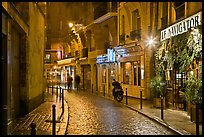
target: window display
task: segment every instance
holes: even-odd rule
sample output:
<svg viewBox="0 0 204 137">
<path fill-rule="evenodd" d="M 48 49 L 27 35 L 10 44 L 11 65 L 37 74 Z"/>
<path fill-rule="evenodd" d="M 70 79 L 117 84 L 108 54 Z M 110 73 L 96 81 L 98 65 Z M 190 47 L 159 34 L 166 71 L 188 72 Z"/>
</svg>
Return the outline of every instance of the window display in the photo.
<svg viewBox="0 0 204 137">
<path fill-rule="evenodd" d="M 102 70 L 102 83 L 106 83 L 106 67 L 107 66 L 103 65 Z"/>
<path fill-rule="evenodd" d="M 131 62 L 128 62 L 124 64 L 124 69 L 123 73 L 124 77 L 124 81 L 123 79 L 124 84 L 131 84 L 132 82 L 132 66 Z"/>
</svg>

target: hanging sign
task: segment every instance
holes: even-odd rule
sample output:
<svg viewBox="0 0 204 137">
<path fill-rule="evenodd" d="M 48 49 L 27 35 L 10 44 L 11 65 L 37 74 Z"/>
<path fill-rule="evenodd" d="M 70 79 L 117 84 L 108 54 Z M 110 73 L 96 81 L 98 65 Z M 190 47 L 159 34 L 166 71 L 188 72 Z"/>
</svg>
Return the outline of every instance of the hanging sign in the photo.
<svg viewBox="0 0 204 137">
<path fill-rule="evenodd" d="M 188 31 L 189 28 L 197 27 L 197 26 L 201 25 L 201 12 L 198 12 L 198 13 L 191 16 L 173 25 L 172 25 L 169 27 L 161 31 L 161 38 L 160 40 L 162 41 L 170 38 L 170 37 L 178 35 Z"/>
<path fill-rule="evenodd" d="M 96 61 L 97 64 L 108 63 L 115 62 L 115 53 L 114 49 L 107 49 L 107 54 L 105 54 L 97 56 Z"/>
</svg>

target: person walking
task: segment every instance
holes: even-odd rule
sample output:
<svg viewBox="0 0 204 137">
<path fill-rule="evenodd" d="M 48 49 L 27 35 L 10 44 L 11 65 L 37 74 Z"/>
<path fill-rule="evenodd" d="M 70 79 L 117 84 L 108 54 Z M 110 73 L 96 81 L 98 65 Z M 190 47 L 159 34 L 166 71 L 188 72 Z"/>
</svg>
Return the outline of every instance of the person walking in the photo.
<svg viewBox="0 0 204 137">
<path fill-rule="evenodd" d="M 71 90 L 71 85 L 73 78 L 68 74 L 67 78 L 68 90 L 72 91 Z"/>
<path fill-rule="evenodd" d="M 75 80 L 77 90 L 79 90 L 80 80 L 80 76 L 78 75 L 76 75 Z"/>
</svg>

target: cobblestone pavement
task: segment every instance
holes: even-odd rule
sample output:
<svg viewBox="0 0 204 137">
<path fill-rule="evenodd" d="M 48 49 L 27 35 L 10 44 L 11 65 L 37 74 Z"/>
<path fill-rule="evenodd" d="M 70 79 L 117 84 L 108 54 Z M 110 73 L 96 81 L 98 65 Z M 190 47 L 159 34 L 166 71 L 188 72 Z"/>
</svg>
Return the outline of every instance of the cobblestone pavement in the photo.
<svg viewBox="0 0 204 137">
<path fill-rule="evenodd" d="M 191 122 L 190 119 L 190 115 L 185 111 L 177 109 L 170 109 L 172 108 L 167 109 L 167 108 L 163 110 L 163 120 L 161 120 L 161 108 L 158 108 L 154 107 L 151 101 L 145 100 L 142 101 L 142 111 L 140 108 L 140 99 L 132 98 L 133 97 L 128 97 L 128 105 L 126 105 L 126 99 L 125 96 L 122 102 L 124 104 L 130 108 L 149 117 L 149 118 L 153 119 L 157 121 L 163 125 L 174 130 L 180 134 L 183 135 L 196 135 L 196 126 L 195 122 Z M 202 135 L 202 123 L 200 123 L 199 128 L 199 135 Z"/>
<path fill-rule="evenodd" d="M 69 107 L 69 121 L 68 128 L 66 134 L 69 135 L 176 135 L 176 133 L 159 124 L 136 112 L 119 103 L 87 92 L 77 91 L 72 91 L 70 92 L 66 92 L 65 96 Z"/>
<path fill-rule="evenodd" d="M 61 99 L 54 94 L 53 96 L 49 93 L 46 92 L 45 94 L 45 98 L 44 102 L 31 112 L 24 117 L 17 118 L 12 122 L 11 127 L 11 135 L 30 135 L 31 133 L 30 123 L 35 123 L 36 125 L 36 135 L 52 135 L 52 105 L 55 104 L 56 106 L 56 121 L 58 121 L 56 124 L 56 135 L 64 135 L 67 127 L 68 117 L 68 107 L 65 101 L 64 106 L 64 113 L 62 113 L 62 106 Z M 56 92 L 55 89 L 54 92 Z"/>
</svg>

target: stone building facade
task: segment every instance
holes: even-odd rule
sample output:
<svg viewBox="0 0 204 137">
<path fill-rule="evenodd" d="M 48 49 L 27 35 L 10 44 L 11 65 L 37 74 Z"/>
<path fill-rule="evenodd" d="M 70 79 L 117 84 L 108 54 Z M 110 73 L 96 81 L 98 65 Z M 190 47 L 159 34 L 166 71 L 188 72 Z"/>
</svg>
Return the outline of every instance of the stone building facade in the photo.
<svg viewBox="0 0 204 137">
<path fill-rule="evenodd" d="M 33 2 L 2 2 L 2 35 L 3 45 L 2 56 L 3 68 L 2 72 L 3 76 L 3 85 L 4 85 L 2 93 L 3 93 L 2 97 L 3 105 L 2 109 L 3 119 L 3 131 L 2 129 L 3 134 L 10 134 L 10 126 L 14 119 L 20 116 L 27 114 L 34 109 L 43 102 L 43 94 L 45 90 L 44 79 L 43 74 L 44 60 L 45 38 L 45 29 L 44 14 L 37 3 Z"/>
</svg>

